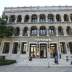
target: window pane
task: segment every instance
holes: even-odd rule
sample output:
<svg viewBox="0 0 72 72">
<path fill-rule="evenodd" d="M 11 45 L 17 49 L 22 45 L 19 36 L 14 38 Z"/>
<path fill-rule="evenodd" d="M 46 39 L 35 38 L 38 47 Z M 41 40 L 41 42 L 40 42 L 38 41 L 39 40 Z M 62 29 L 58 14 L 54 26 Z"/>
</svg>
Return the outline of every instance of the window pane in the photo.
<svg viewBox="0 0 72 72">
<path fill-rule="evenodd" d="M 9 44 L 9 42 L 5 42 L 4 45 L 3 49 L 3 53 L 9 53 L 10 42 Z"/>
</svg>

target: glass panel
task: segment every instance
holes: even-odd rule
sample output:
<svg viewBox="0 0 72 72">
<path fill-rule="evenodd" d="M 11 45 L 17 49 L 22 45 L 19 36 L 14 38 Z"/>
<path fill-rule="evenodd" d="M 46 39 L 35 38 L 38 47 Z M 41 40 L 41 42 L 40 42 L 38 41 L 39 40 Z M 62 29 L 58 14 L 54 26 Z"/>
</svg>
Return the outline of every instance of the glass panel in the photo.
<svg viewBox="0 0 72 72">
<path fill-rule="evenodd" d="M 9 53 L 9 51 L 10 43 L 6 42 L 4 44 L 3 53 Z"/>
</svg>

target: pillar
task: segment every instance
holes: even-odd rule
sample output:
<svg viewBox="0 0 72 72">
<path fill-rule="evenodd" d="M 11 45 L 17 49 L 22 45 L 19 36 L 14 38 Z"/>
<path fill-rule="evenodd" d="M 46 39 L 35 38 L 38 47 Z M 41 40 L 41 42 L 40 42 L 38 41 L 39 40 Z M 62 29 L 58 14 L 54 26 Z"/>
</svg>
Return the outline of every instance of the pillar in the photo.
<svg viewBox="0 0 72 72">
<path fill-rule="evenodd" d="M 17 23 L 17 16 L 15 16 L 15 23 Z"/>
<path fill-rule="evenodd" d="M 54 15 L 54 21 L 56 24 L 56 15 Z"/>
<path fill-rule="evenodd" d="M 20 28 L 20 36 L 24 35 L 23 34 L 23 28 Z"/>
<path fill-rule="evenodd" d="M 31 23 L 31 15 L 29 15 L 29 23 Z"/>
<path fill-rule="evenodd" d="M 22 16 L 22 20 L 21 23 L 24 23 L 24 16 Z"/>
<path fill-rule="evenodd" d="M 61 17 L 61 22 L 64 22 L 64 14 L 62 14 Z"/>
</svg>

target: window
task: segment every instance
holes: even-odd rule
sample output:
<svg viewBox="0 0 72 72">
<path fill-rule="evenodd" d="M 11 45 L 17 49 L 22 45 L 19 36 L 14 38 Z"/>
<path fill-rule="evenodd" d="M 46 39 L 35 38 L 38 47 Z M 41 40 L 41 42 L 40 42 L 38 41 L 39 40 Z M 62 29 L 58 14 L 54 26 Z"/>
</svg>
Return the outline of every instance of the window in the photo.
<svg viewBox="0 0 72 72">
<path fill-rule="evenodd" d="M 23 34 L 23 36 L 28 36 L 28 27 L 24 27 Z"/>
<path fill-rule="evenodd" d="M 43 36 L 41 35 L 47 35 L 47 31 L 45 26 L 41 26 L 40 28 L 39 35 Z"/>
<path fill-rule="evenodd" d="M 4 45 L 3 49 L 3 53 L 9 53 L 10 42 L 9 44 L 9 42 L 5 42 Z"/>
<path fill-rule="evenodd" d="M 62 21 L 61 20 L 61 17 L 58 13 L 56 16 L 57 23 L 58 22 Z"/>
<path fill-rule="evenodd" d="M 13 47 L 12 53 L 15 54 L 17 54 L 18 48 L 18 42 L 14 42 Z"/>
<path fill-rule="evenodd" d="M 49 31 L 49 35 L 56 35 L 56 31 L 54 26 L 49 26 L 49 30 L 47 31 Z"/>
<path fill-rule="evenodd" d="M 24 19 L 24 22 L 28 22 L 29 20 L 29 15 L 26 15 Z"/>
<path fill-rule="evenodd" d="M 9 19 L 9 22 L 15 22 L 15 15 L 11 15 Z"/>
<path fill-rule="evenodd" d="M 49 23 L 54 22 L 54 15 L 52 14 L 48 14 L 48 21 Z"/>
<path fill-rule="evenodd" d="M 22 54 L 26 54 L 27 47 L 26 42 L 22 42 L 21 47 L 21 52 Z"/>
<path fill-rule="evenodd" d="M 33 35 L 37 35 L 37 27 L 36 26 L 32 26 L 31 29 L 31 37 Z"/>
<path fill-rule="evenodd" d="M 20 31 L 19 27 L 16 27 L 15 32 L 15 36 L 19 36 L 20 32 Z"/>
<path fill-rule="evenodd" d="M 60 42 L 61 53 L 66 54 L 66 51 L 65 42 Z"/>
<path fill-rule="evenodd" d="M 69 21 L 68 15 L 66 14 L 64 14 L 64 21 Z"/>
<path fill-rule="evenodd" d="M 67 26 L 66 31 L 68 35 L 72 35 L 72 30 L 70 26 Z"/>
<path fill-rule="evenodd" d="M 18 15 L 17 20 L 17 22 L 21 22 L 22 18 L 21 15 Z"/>
<path fill-rule="evenodd" d="M 64 35 L 63 30 L 63 29 L 60 25 L 58 28 L 58 34 L 60 35 Z"/>
<path fill-rule="evenodd" d="M 41 22 L 45 22 L 46 20 L 46 18 L 44 14 L 40 14 L 40 18 L 39 21 Z"/>
<path fill-rule="evenodd" d="M 33 14 L 31 18 L 31 22 L 37 22 L 37 15 L 35 14 Z"/>
</svg>

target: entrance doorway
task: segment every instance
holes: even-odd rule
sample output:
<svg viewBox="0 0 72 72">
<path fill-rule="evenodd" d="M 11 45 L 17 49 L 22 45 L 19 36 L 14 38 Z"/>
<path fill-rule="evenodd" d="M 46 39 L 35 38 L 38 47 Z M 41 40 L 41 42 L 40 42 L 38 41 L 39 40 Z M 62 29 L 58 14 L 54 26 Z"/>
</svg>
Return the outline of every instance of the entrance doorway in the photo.
<svg viewBox="0 0 72 72">
<path fill-rule="evenodd" d="M 33 58 L 38 58 L 39 56 L 39 49 L 37 44 L 30 44 L 30 56 Z"/>
<path fill-rule="evenodd" d="M 51 43 L 50 46 L 50 56 L 51 58 L 55 58 L 55 56 L 57 53 L 57 44 L 55 43 Z"/>
<path fill-rule="evenodd" d="M 29 56 L 31 56 L 33 58 L 47 58 L 47 44 L 41 43 L 40 45 L 38 44 L 30 44 L 30 51 Z"/>
<path fill-rule="evenodd" d="M 40 58 L 47 58 L 47 44 L 42 43 L 41 45 L 40 43 Z"/>
</svg>

